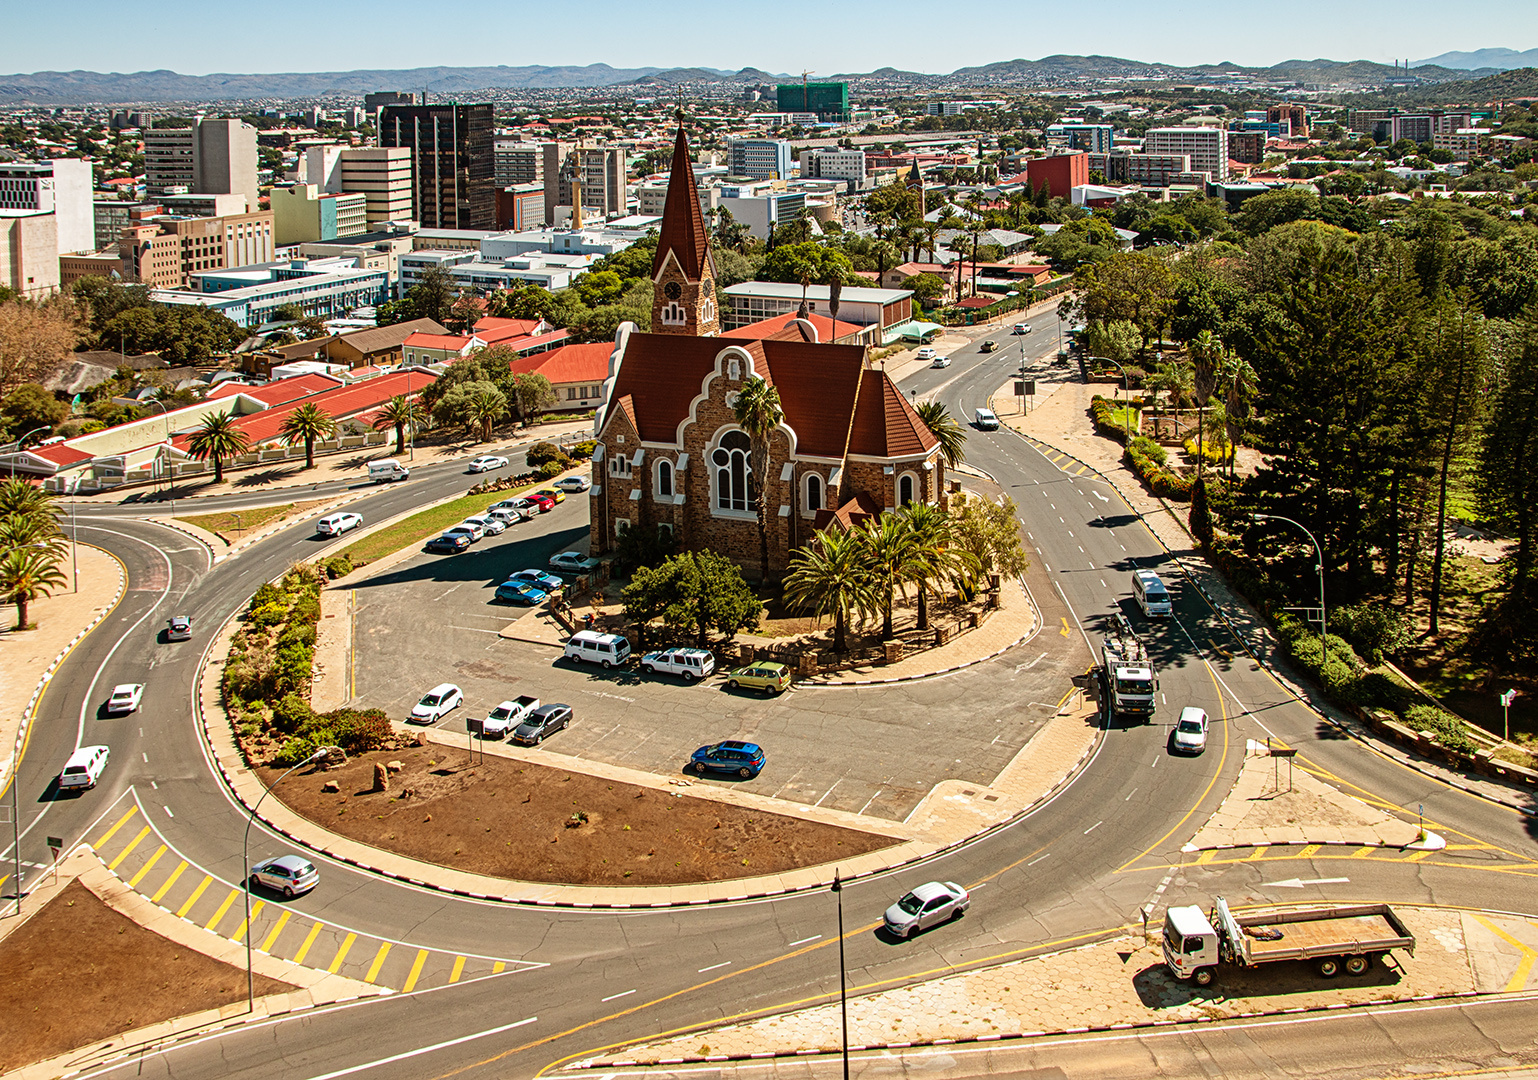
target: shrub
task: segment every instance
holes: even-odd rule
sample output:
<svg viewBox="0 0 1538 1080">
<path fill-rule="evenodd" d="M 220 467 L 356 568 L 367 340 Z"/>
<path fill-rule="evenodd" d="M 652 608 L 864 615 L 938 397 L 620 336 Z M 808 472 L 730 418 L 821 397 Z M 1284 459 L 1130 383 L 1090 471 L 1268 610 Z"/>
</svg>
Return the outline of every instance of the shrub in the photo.
<svg viewBox="0 0 1538 1080">
<path fill-rule="evenodd" d="M 329 728 L 332 742 L 352 755 L 382 748 L 394 738 L 394 730 L 386 714 L 381 710 L 348 710 L 344 709 L 318 716 L 316 722 L 325 724 Z"/>
<path fill-rule="evenodd" d="M 279 768 L 288 768 L 301 763 L 321 746 L 308 736 L 294 735 L 287 738 L 270 760 L 269 765 Z"/>
<path fill-rule="evenodd" d="M 1192 534 L 1203 548 L 1211 547 L 1214 536 L 1213 525 L 1207 497 L 1207 486 L 1204 480 L 1200 479 L 1193 485 L 1191 504 L 1189 515 L 1189 526 Z"/>
<path fill-rule="evenodd" d="M 295 641 L 278 647 L 274 668 L 274 688 L 276 692 L 286 694 L 308 690 L 313 676 L 313 649 L 308 645 Z"/>
<path fill-rule="evenodd" d="M 1359 682 L 1360 704 L 1366 707 L 1384 708 L 1402 715 L 1418 699 L 1413 691 L 1385 673 L 1377 671 L 1369 671 Z"/>
<path fill-rule="evenodd" d="M 273 708 L 272 720 L 275 727 L 283 734 L 291 734 L 299 732 L 312 722 L 315 715 L 308 701 L 296 693 L 290 693 L 283 696 Z"/>
<path fill-rule="evenodd" d="M 354 568 L 349 555 L 343 554 L 327 559 L 324 565 L 328 577 L 334 580 L 350 574 Z"/>
<path fill-rule="evenodd" d="M 289 614 L 289 623 L 306 624 L 313 625 L 318 623 L 320 616 L 320 605 L 318 596 L 312 594 L 303 596 L 295 602 Z"/>
<path fill-rule="evenodd" d="M 591 458 L 595 450 L 597 445 L 595 440 L 586 440 L 576 444 L 571 448 L 570 455 L 574 460 L 587 460 Z"/>
<path fill-rule="evenodd" d="M 268 603 L 252 609 L 249 618 L 251 625 L 261 629 L 268 629 L 284 622 L 288 615 L 287 609 L 282 603 Z"/>
<path fill-rule="evenodd" d="M 1166 448 L 1154 440 L 1144 435 L 1136 435 L 1131 441 L 1129 448 L 1153 460 L 1158 466 L 1163 467 L 1167 466 L 1168 456 Z"/>
<path fill-rule="evenodd" d="M 537 468 L 549 462 L 570 461 L 570 457 L 555 444 L 547 441 L 534 443 L 527 451 L 525 456 L 529 466 Z"/>
<path fill-rule="evenodd" d="M 251 611 L 275 603 L 284 604 L 284 594 L 276 587 L 268 583 L 264 583 L 257 589 L 248 606 Z"/>
<path fill-rule="evenodd" d="M 1184 449 L 1193 459 L 1199 456 L 1212 465 L 1225 464 L 1233 457 L 1233 449 L 1232 445 L 1216 442 L 1211 439 L 1204 440 L 1199 446 L 1194 436 L 1184 441 Z"/>
<path fill-rule="evenodd" d="M 1124 456 L 1132 469 L 1156 496 L 1177 501 L 1188 501 L 1191 497 L 1191 482 L 1161 467 L 1152 459 L 1132 447 L 1128 447 L 1124 452 Z"/>
<path fill-rule="evenodd" d="M 315 625 L 303 622 L 291 622 L 278 637 L 277 646 L 280 652 L 286 647 L 295 644 L 311 649 L 315 643 L 317 634 Z"/>
<path fill-rule="evenodd" d="M 1397 654 L 1410 644 L 1411 636 L 1409 624 L 1401 612 L 1382 604 L 1364 603 L 1340 608 L 1330 614 L 1329 625 L 1353 645 L 1372 664 L 1382 663 L 1385 656 Z"/>
<path fill-rule="evenodd" d="M 558 461 L 551 460 L 546 462 L 539 467 L 538 472 L 538 477 L 543 480 L 550 480 L 560 475 L 567 468 Z"/>
<path fill-rule="evenodd" d="M 1404 722 L 1414 730 L 1431 732 L 1439 743 L 1450 749 L 1470 753 L 1473 747 L 1462 720 L 1443 709 L 1430 705 L 1412 705 L 1403 712 Z"/>
</svg>

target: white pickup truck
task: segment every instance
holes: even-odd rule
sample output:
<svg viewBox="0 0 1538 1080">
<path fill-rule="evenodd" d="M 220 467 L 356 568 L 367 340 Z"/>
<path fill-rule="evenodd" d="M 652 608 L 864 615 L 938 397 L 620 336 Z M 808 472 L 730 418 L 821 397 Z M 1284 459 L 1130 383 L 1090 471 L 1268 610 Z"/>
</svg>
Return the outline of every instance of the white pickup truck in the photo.
<svg viewBox="0 0 1538 1080">
<path fill-rule="evenodd" d="M 481 735 L 486 738 L 501 738 L 524 722 L 531 714 L 541 706 L 540 700 L 536 697 L 525 695 L 512 700 L 501 702 L 481 723 Z"/>
<path fill-rule="evenodd" d="M 640 667 L 647 674 L 672 674 L 681 676 L 687 683 L 708 677 L 715 669 L 715 662 L 712 652 L 696 648 L 676 648 L 670 650 L 648 653 L 641 658 Z"/>
</svg>

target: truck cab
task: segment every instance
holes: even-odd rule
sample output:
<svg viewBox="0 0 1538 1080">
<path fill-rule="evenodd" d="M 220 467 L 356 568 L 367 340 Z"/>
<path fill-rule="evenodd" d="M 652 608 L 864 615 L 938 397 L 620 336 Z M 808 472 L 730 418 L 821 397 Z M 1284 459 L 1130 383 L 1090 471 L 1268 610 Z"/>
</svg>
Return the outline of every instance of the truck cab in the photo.
<svg viewBox="0 0 1538 1080">
<path fill-rule="evenodd" d="M 1217 932 L 1199 907 L 1193 905 L 1167 908 L 1163 936 L 1163 953 L 1167 967 L 1175 977 L 1182 980 L 1195 978 L 1199 985 L 1208 985 L 1212 982 L 1215 968 L 1220 959 L 1219 942 Z"/>
</svg>

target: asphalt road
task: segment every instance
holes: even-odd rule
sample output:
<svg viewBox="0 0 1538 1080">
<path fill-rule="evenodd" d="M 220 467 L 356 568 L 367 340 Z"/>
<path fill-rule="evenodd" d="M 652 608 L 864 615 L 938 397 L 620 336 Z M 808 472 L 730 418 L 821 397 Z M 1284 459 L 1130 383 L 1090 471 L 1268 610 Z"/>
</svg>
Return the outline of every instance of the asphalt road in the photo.
<svg viewBox="0 0 1538 1080">
<path fill-rule="evenodd" d="M 1362 898 L 1528 908 L 1536 845 L 1522 816 L 1445 787 L 1327 732 L 1243 654 L 1198 595 L 1177 588 L 1175 618 L 1158 627 L 1133 619 L 1159 659 L 1164 706 L 1151 725 L 1115 726 L 1080 779 L 1027 818 L 928 864 L 849 886 L 844 895 L 851 986 L 868 990 L 1058 947 L 1133 921 L 1145 904 L 1208 900 Z M 836 912 L 827 893 L 703 909 L 625 912 L 529 910 L 445 897 L 320 861 L 324 887 L 294 903 L 296 910 L 428 948 L 472 951 L 549 965 L 373 1002 L 332 1008 L 186 1045 L 132 1064 L 135 1074 L 191 1076 L 334 1076 L 366 1068 L 371 1076 L 526 1076 L 568 1056 L 667 1031 L 837 993 Z M 216 626 L 299 553 L 316 557 L 307 525 L 288 529 L 209 569 L 207 552 L 175 533 L 93 509 L 81 535 L 124 557 L 132 585 L 119 607 L 67 660 L 43 701 L 21 774 L 25 860 L 45 862 L 44 834 L 87 838 L 131 787 L 169 844 L 201 868 L 238 881 L 242 817 L 213 778 L 193 726 L 190 693 L 199 658 Z M 1301 748 L 1300 761 L 1344 778 L 1349 790 L 1396 805 L 1425 804 L 1432 825 L 1468 839 L 1466 849 L 1412 864 L 1364 859 L 1343 876 L 1319 857 L 1180 868 L 1180 845 L 1215 806 L 1237 771 L 1244 741 L 1269 732 Z M 1014 497 L 1036 554 L 1028 579 L 1063 654 L 1087 657 L 1079 633 L 1098 646 L 1095 621 L 1126 600 L 1131 565 L 1163 566 L 1165 552 L 1106 485 L 1066 475 L 1012 432 L 972 433 L 967 455 Z M 873 933 L 882 908 L 904 889 L 937 876 L 982 889 L 965 919 L 900 945 Z M 934 389 L 969 416 L 1018 364 L 1018 353 L 979 354 L 971 347 L 955 354 L 950 369 L 921 372 L 907 384 L 921 393 Z M 49 779 L 72 747 L 100 734 L 113 748 L 113 761 L 98 790 L 62 802 L 49 797 Z M 468 486 L 465 476 L 444 469 L 372 493 L 351 507 L 371 521 Z M 1216 721 L 1207 754 L 1190 760 L 1168 754 L 1166 724 L 1179 704 L 1201 704 Z M 958 699 L 1006 696 L 1002 673 L 1037 656 L 1029 647 L 937 683 Z M 103 686 L 144 680 L 147 705 L 127 720 L 95 720 Z M 893 723 L 920 730 L 908 690 L 866 687 L 858 697 L 887 704 Z M 155 631 L 172 612 L 195 616 L 194 641 L 173 646 L 155 642 Z M 1270 883 L 1290 877 L 1349 877 L 1347 882 L 1278 892 Z M 256 827 L 252 855 L 278 853 L 288 845 Z M 1056 344 L 1043 327 L 1024 341 L 1038 355 Z"/>
</svg>

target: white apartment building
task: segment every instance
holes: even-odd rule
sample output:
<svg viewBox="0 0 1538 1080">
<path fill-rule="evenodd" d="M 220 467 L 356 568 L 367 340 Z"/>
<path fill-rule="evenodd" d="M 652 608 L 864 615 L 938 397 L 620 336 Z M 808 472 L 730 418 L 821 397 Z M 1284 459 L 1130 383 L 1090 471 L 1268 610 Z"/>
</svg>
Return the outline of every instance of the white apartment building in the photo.
<svg viewBox="0 0 1538 1080">
<path fill-rule="evenodd" d="M 791 144 L 787 141 L 768 139 L 732 139 L 728 145 L 728 170 L 731 175 L 748 177 L 760 180 L 785 180 L 790 178 L 792 162 Z"/>
<path fill-rule="evenodd" d="M 36 213 L 52 213 L 55 218 L 58 254 L 96 251 L 92 170 L 91 162 L 80 159 L 56 159 L 39 163 L 0 163 L 0 209 Z"/>
<path fill-rule="evenodd" d="M 1193 172 L 1206 173 L 1212 183 L 1220 183 L 1229 179 L 1228 131 L 1221 127 L 1195 126 L 1174 127 L 1150 129 L 1145 135 L 1144 152 L 1151 155 L 1188 155 L 1192 161 L 1190 167 Z"/>
<path fill-rule="evenodd" d="M 800 153 L 800 174 L 803 179 L 815 178 L 844 180 L 853 188 L 863 187 L 867 176 L 865 152 L 857 149 L 807 149 Z"/>
</svg>

